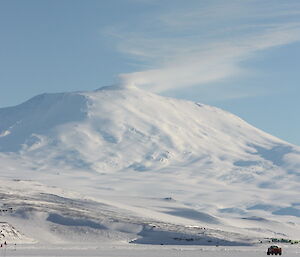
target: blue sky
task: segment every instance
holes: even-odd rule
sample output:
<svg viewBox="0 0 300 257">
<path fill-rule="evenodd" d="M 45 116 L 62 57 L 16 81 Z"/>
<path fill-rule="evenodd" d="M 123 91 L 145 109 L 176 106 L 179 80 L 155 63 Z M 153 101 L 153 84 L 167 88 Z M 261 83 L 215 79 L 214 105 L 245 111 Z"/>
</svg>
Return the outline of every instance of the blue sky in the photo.
<svg viewBox="0 0 300 257">
<path fill-rule="evenodd" d="M 177 0 L 87 0 L 0 0 L 0 107 L 15 105 L 22 102 L 35 95 L 46 92 L 55 92 L 85 90 L 91 90 L 119 82 L 133 84 L 164 95 L 202 102 L 220 107 L 238 115 L 255 126 L 292 143 L 300 145 L 300 119 L 298 114 L 300 105 L 299 69 L 300 61 L 300 2 L 296 0 L 191 0 L 187 1 Z"/>
</svg>

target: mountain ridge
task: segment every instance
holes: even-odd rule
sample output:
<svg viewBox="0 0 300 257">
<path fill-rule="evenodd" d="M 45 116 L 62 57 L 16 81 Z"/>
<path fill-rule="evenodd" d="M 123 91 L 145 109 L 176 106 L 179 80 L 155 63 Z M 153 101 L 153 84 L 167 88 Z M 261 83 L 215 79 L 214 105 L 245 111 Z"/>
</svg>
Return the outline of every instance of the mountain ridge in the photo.
<svg viewBox="0 0 300 257">
<path fill-rule="evenodd" d="M 246 166 L 247 162 L 254 164 L 254 160 L 251 160 L 249 153 L 257 151 L 256 157 L 264 153 L 267 161 L 272 159 L 272 153 L 267 153 L 269 146 L 271 152 L 280 157 L 280 148 L 282 152 L 281 159 L 296 147 L 255 128 L 233 114 L 214 107 L 192 102 L 163 97 L 135 88 L 113 86 L 98 89 L 92 92 L 83 92 L 44 94 L 34 97 L 16 107 L 0 108 L 0 152 L 29 152 L 36 148 L 40 150 L 43 144 L 53 147 L 61 142 L 66 147 L 69 143 L 69 150 L 80 151 L 84 140 L 89 151 L 100 151 L 101 146 L 112 147 L 120 155 L 124 151 L 135 151 L 131 146 L 139 148 L 144 144 L 144 162 L 148 162 L 154 159 L 163 161 L 172 158 L 171 154 L 180 155 L 180 159 L 189 158 L 187 152 L 192 152 L 196 157 L 208 155 L 212 156 L 221 149 L 220 155 L 230 152 L 233 158 L 240 151 L 250 159 L 236 159 L 235 163 Z M 137 158 L 127 165 L 121 166 L 119 170 L 131 167 L 138 169 L 139 161 L 143 156 L 137 154 Z M 82 153 L 82 161 L 89 158 Z M 77 142 L 72 140 L 70 134 L 77 138 Z M 89 162 L 102 162 L 94 159 Z M 153 144 L 159 149 L 151 148 Z M 116 150 L 116 145 L 122 148 Z M 280 163 L 273 160 L 273 164 Z M 61 131 L 65 128 L 66 132 Z M 131 137 L 131 141 L 127 139 Z M 115 154 L 111 153 L 111 157 Z"/>
</svg>

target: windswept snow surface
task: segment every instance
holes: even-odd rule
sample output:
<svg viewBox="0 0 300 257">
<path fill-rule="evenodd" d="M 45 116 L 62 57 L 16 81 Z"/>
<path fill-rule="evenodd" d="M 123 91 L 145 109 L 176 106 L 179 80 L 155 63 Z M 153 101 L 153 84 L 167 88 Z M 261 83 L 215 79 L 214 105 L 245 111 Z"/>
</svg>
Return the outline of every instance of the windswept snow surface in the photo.
<svg viewBox="0 0 300 257">
<path fill-rule="evenodd" d="M 135 244 L 200 245 L 221 245 L 226 246 L 251 245 L 260 241 L 267 242 L 271 237 L 278 238 L 300 239 L 299 219 L 300 213 L 299 189 L 300 183 L 300 149 L 254 127 L 234 115 L 217 108 L 202 104 L 159 96 L 139 89 L 114 86 L 88 92 L 45 94 L 35 97 L 18 106 L 0 109 L 0 204 L 3 208 L 1 219 L 8 231 L 18 231 L 18 239 L 27 244 L 31 242 L 56 244 L 60 243 L 109 241 Z"/>
<path fill-rule="evenodd" d="M 79 257 L 86 256 L 117 257 L 162 257 L 207 257 L 261 257 L 266 256 L 266 247 L 202 247 L 195 246 L 191 247 L 179 246 L 152 246 L 112 245 L 102 245 L 104 244 L 91 248 L 77 247 L 75 246 L 67 248 L 59 246 L 55 246 L 51 248 L 47 247 L 38 249 L 36 248 L 23 247 L 9 248 L 6 251 L 6 255 L 1 256 L 27 256 L 31 257 L 36 256 L 59 257 L 73 257 L 77 256 Z M 283 256 L 294 257 L 299 256 L 299 250 L 295 247 L 288 247 L 283 249 Z"/>
</svg>

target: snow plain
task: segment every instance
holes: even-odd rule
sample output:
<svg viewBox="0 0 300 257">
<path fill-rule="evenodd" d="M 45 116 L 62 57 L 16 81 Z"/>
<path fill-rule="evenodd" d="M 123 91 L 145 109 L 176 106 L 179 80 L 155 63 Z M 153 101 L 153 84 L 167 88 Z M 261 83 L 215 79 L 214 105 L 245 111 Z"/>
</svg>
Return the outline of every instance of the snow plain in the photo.
<svg viewBox="0 0 300 257">
<path fill-rule="evenodd" d="M 299 218 L 300 214 L 299 187 L 300 177 L 300 149 L 249 125 L 237 116 L 211 106 L 159 96 L 136 88 L 113 86 L 90 92 L 47 94 L 37 96 L 18 106 L 0 109 L 0 192 L 1 220 L 3 235 L 0 240 L 9 242 L 6 251 L 3 247 L 2 255 L 13 256 L 240 256 L 263 256 L 271 238 L 291 240 L 300 240 Z M 299 253 L 297 245 L 283 244 L 286 253 L 293 256 Z"/>
<path fill-rule="evenodd" d="M 118 257 L 122 256 L 127 257 L 153 257 L 157 256 L 170 257 L 214 257 L 239 257 L 243 256 L 248 257 L 257 257 L 266 256 L 265 248 L 261 247 L 220 247 L 216 248 L 210 247 L 188 246 L 143 246 L 137 245 L 133 246 L 123 245 L 113 245 L 101 245 L 88 248 L 72 246 L 63 247 L 59 246 L 54 246 L 50 248 L 43 246 L 31 248 L 26 247 L 8 248 L 7 249 L 5 254 L 3 249 L 1 256 L 43 256 L 52 257 L 56 256 L 65 257 L 85 256 L 114 257 Z M 296 257 L 300 254 L 299 248 L 293 247 L 284 248 L 283 256 Z"/>
</svg>

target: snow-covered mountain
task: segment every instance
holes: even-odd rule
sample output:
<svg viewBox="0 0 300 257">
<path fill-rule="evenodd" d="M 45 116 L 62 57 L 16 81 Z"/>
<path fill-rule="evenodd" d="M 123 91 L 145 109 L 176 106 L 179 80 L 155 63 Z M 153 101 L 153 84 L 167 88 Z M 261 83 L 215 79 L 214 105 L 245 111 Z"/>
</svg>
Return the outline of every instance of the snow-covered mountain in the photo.
<svg viewBox="0 0 300 257">
<path fill-rule="evenodd" d="M 39 95 L 18 106 L 0 109 L 0 149 L 2 153 L 12 152 L 20 154 L 24 157 L 42 160 L 45 165 L 77 168 L 99 172 L 107 172 L 122 171 L 126 169 L 140 171 L 153 171 L 171 166 L 204 169 L 206 173 L 213 171 L 214 175 L 228 175 L 228 171 L 249 170 L 249 167 L 261 167 L 265 170 L 281 168 L 292 168 L 295 164 L 295 157 L 298 153 L 296 148 L 251 126 L 236 116 L 211 106 L 158 96 L 135 88 L 108 87 L 92 92 L 64 93 Z"/>
<path fill-rule="evenodd" d="M 235 115 L 214 107 L 198 103 L 163 97 L 135 88 L 112 86 L 89 92 L 60 93 L 39 95 L 18 106 L 0 109 L 0 171 L 2 179 L 28 179 L 74 191 L 102 202 L 132 212 L 141 217 L 151 220 L 156 218 L 162 221 L 171 221 L 175 224 L 208 225 L 212 228 L 236 229 L 245 228 L 262 234 L 275 235 L 278 231 L 273 225 L 280 220 L 280 231 L 287 236 L 300 236 L 299 231 L 300 202 L 298 196 L 300 181 L 300 147 L 289 144 L 250 125 Z"/>
</svg>

